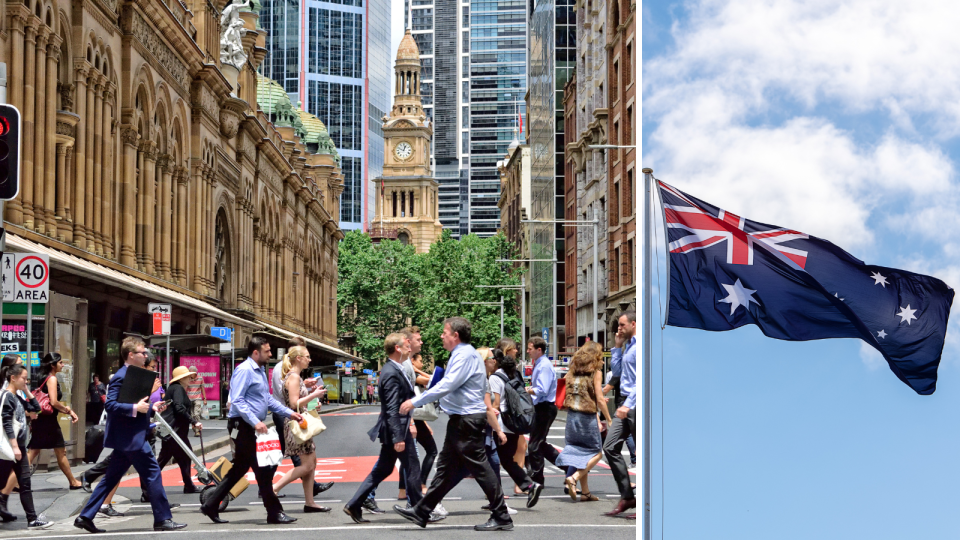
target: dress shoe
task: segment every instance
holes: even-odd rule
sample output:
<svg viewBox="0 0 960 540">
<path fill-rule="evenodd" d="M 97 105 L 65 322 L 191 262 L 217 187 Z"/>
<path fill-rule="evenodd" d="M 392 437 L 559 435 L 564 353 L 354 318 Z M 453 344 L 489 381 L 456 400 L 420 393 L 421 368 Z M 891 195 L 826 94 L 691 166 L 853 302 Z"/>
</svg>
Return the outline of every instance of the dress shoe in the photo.
<svg viewBox="0 0 960 540">
<path fill-rule="evenodd" d="M 426 527 L 428 518 L 421 517 L 413 508 L 407 509 L 398 505 L 394 505 L 395 512 L 410 521 L 422 528 Z"/>
<path fill-rule="evenodd" d="M 106 531 L 95 526 L 94 522 L 90 519 L 82 516 L 80 516 L 75 519 L 74 524 L 75 527 L 83 529 L 91 533 L 102 533 L 106 532 Z"/>
<path fill-rule="evenodd" d="M 628 509 L 636 508 L 636 498 L 632 499 L 622 499 L 618 502 L 616 507 L 612 511 L 603 514 L 610 517 L 614 517 L 618 516 Z"/>
<path fill-rule="evenodd" d="M 189 485 L 184 485 L 183 492 L 185 494 L 194 494 L 199 493 L 199 491 L 195 485 L 191 484 Z"/>
<path fill-rule="evenodd" d="M 383 514 L 386 512 L 379 508 L 376 503 L 375 499 L 367 498 L 362 502 L 362 508 L 373 514 L 378 515 Z"/>
<path fill-rule="evenodd" d="M 336 483 L 332 482 L 327 483 L 314 483 L 314 489 L 313 487 L 314 497 L 325 491 L 329 490 Z"/>
<path fill-rule="evenodd" d="M 477 531 L 495 531 L 502 530 L 506 531 L 513 530 L 514 526 L 512 521 L 501 522 L 491 517 L 486 523 L 477 525 L 473 529 Z"/>
<path fill-rule="evenodd" d="M 229 523 L 229 521 L 220 518 L 218 511 L 214 510 L 209 510 L 202 506 L 201 506 L 200 510 L 202 514 L 208 517 L 213 523 L 218 524 L 222 524 Z"/>
<path fill-rule="evenodd" d="M 365 523 L 369 523 L 370 521 L 362 517 L 362 510 L 351 510 L 348 506 L 344 506 L 343 511 L 346 514 L 356 523 L 360 524 Z"/>
<path fill-rule="evenodd" d="M 141 503 L 149 503 L 151 502 L 149 496 L 145 494 L 142 494 L 140 500 Z"/>
<path fill-rule="evenodd" d="M 69 489 L 72 490 L 76 490 L 84 488 L 82 483 L 78 485 L 73 485 L 69 486 Z"/>
<path fill-rule="evenodd" d="M 110 504 L 101 507 L 98 513 L 102 514 L 108 517 L 122 517 L 125 515 L 114 508 L 112 504 Z"/>
<path fill-rule="evenodd" d="M 278 514 L 273 516 L 268 516 L 267 521 L 268 524 L 290 524 L 296 522 L 298 518 L 295 518 L 288 516 L 282 512 Z"/>
<path fill-rule="evenodd" d="M 323 513 L 330 512 L 332 508 L 321 506 L 316 507 L 305 505 L 304 508 L 304 513 Z"/>
<path fill-rule="evenodd" d="M 543 489 L 543 485 L 538 483 L 533 483 L 528 489 L 528 497 L 526 505 L 527 508 L 532 508 L 537 504 L 538 500 Z"/>
<path fill-rule="evenodd" d="M 174 522 L 172 519 L 168 519 L 161 522 L 154 522 L 154 531 L 172 531 L 182 529 L 187 527 L 187 524 Z"/>
<path fill-rule="evenodd" d="M 92 493 L 92 488 L 91 483 L 83 473 L 81 476 L 81 485 L 85 492 Z"/>
</svg>

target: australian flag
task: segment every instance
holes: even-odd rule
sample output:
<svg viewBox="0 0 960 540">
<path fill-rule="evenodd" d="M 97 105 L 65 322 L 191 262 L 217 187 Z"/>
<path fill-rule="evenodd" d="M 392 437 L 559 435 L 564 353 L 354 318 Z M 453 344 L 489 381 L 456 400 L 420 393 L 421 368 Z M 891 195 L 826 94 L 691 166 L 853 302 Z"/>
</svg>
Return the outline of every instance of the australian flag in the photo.
<svg viewBox="0 0 960 540">
<path fill-rule="evenodd" d="M 867 265 L 830 242 L 793 230 L 751 221 L 711 205 L 659 181 L 670 253 L 670 279 L 668 325 L 722 332 L 755 323 L 767 337 L 799 341 L 830 338 L 859 338 L 879 350 L 896 376 L 922 396 L 934 393 L 954 290 L 934 277 L 886 267 Z"/>
</svg>

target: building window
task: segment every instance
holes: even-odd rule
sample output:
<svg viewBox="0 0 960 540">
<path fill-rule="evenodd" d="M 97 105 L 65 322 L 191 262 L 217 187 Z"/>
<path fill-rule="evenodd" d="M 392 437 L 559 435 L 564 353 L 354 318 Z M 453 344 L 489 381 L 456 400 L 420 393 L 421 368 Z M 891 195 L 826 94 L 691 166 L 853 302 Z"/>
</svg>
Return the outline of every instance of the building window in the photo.
<svg viewBox="0 0 960 540">
<path fill-rule="evenodd" d="M 401 243 L 403 245 L 408 245 L 410 241 L 410 238 L 407 232 L 403 231 L 402 231 L 398 234 L 397 238 Z"/>
<path fill-rule="evenodd" d="M 627 122 L 625 126 L 625 134 L 624 138 L 628 145 L 632 145 L 634 141 L 633 140 L 634 125 L 633 122 L 633 107 L 631 106 L 627 108 Z"/>
<path fill-rule="evenodd" d="M 393 217 L 397 217 L 398 213 L 397 214 L 398 208 L 397 194 L 394 190 L 394 192 L 392 192 L 392 201 Z"/>
<path fill-rule="evenodd" d="M 610 98 L 612 103 L 618 101 L 619 89 L 619 60 L 614 62 L 613 67 L 612 73 L 611 90 L 611 94 Z"/>
<path fill-rule="evenodd" d="M 613 268 L 613 279 L 611 279 L 612 286 L 611 288 L 611 292 L 614 291 L 619 290 L 621 281 L 620 275 L 621 269 L 620 262 L 621 264 L 620 247 L 614 249 L 614 260 L 615 264 Z"/>
<path fill-rule="evenodd" d="M 626 186 L 624 186 L 625 190 L 623 195 L 624 201 L 624 208 L 623 212 L 625 216 L 630 216 L 634 214 L 634 182 L 633 178 L 634 174 L 634 170 L 630 168 L 627 172 Z"/>
</svg>

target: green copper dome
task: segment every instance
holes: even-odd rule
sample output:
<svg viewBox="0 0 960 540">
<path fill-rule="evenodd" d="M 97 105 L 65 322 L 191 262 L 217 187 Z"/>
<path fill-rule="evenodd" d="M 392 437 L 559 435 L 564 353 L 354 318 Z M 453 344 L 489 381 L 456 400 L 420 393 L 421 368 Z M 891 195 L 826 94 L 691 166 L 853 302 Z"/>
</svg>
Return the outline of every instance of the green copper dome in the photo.
<svg viewBox="0 0 960 540">
<path fill-rule="evenodd" d="M 340 164 L 340 157 L 338 152 L 329 135 L 327 128 L 317 116 L 298 108 L 296 110 L 300 118 L 306 134 L 302 139 L 311 153 L 333 155 L 337 163 Z"/>
<path fill-rule="evenodd" d="M 257 97 L 258 105 L 263 112 L 267 114 L 271 122 L 278 127 L 293 127 L 296 135 L 302 139 L 306 134 L 303 124 L 287 93 L 277 82 L 257 74 Z"/>
</svg>

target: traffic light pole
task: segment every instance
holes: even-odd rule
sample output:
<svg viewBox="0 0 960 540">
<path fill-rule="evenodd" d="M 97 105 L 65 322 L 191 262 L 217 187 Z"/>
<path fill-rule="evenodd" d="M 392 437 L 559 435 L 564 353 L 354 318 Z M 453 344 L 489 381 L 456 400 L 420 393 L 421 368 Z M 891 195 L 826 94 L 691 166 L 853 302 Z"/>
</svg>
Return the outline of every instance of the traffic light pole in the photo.
<svg viewBox="0 0 960 540">
<path fill-rule="evenodd" d="M 0 104 L 6 104 L 7 76 L 7 68 L 6 63 L 0 62 Z M 2 336 L 3 308 L 3 301 L 2 288 L 0 288 L 0 336 Z M 5 232 L 0 232 L 0 257 L 5 251 L 6 243 Z M 0 228 L 2 228 L 4 223 L 4 213 L 5 201 L 0 200 Z M 27 366 L 30 363 L 28 357 Z M 2 337 L 0 337 L 0 342 L 2 342 Z"/>
</svg>

